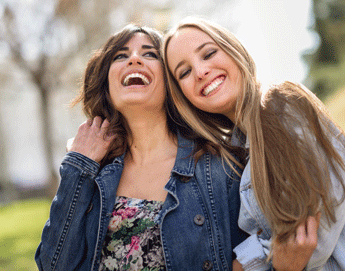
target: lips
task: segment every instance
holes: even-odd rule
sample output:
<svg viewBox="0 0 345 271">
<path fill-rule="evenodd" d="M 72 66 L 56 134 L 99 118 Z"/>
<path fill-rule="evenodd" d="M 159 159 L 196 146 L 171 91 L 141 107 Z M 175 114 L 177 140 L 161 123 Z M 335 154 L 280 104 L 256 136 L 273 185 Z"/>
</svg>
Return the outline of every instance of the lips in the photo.
<svg viewBox="0 0 345 271">
<path fill-rule="evenodd" d="M 146 86 L 150 84 L 152 80 L 148 75 L 140 71 L 141 72 L 135 71 L 136 72 L 131 71 L 133 72 L 128 73 L 123 77 L 122 81 L 122 85 L 124 86 L 128 86 L 139 85 Z"/>
<path fill-rule="evenodd" d="M 215 90 L 224 82 L 225 78 L 224 74 L 216 78 L 202 89 L 201 93 L 205 96 L 209 95 L 209 94 Z"/>
</svg>

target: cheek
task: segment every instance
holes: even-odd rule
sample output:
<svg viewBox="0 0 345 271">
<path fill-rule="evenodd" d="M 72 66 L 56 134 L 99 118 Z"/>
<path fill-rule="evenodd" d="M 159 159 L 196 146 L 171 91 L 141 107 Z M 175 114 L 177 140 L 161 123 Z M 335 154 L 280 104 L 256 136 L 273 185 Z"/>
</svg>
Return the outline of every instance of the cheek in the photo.
<svg viewBox="0 0 345 271">
<path fill-rule="evenodd" d="M 184 84 L 180 84 L 180 89 L 181 87 L 182 92 L 187 99 L 193 104 L 195 103 L 197 97 L 194 95 L 192 94 L 194 93 L 193 90 L 192 84 L 187 82 L 182 83 Z"/>
<path fill-rule="evenodd" d="M 119 67 L 117 67 L 114 63 L 109 67 L 108 76 L 108 83 L 110 84 L 114 84 L 114 83 L 119 81 Z"/>
<path fill-rule="evenodd" d="M 116 103 L 116 95 L 110 90 L 110 86 L 109 85 L 109 90 L 110 96 L 109 94 L 110 98 L 110 102 L 113 107 L 116 108 L 117 104 Z"/>
</svg>

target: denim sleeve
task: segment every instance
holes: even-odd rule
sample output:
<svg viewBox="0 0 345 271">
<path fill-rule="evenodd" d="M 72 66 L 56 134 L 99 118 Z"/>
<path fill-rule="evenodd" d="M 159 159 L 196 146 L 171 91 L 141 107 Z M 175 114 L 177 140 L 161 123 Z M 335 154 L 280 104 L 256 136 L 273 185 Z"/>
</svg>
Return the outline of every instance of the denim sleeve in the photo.
<svg viewBox="0 0 345 271">
<path fill-rule="evenodd" d="M 260 239 L 257 234 L 253 234 L 235 248 L 234 251 L 237 257 L 237 260 L 241 263 L 244 270 L 249 271 L 270 270 L 270 264 L 266 261 L 269 253 L 270 245 L 270 240 L 266 240 Z"/>
<path fill-rule="evenodd" d="M 52 202 L 50 211 L 50 215 L 44 227 L 41 238 L 41 242 L 38 247 L 35 256 L 35 260 L 39 270 L 74 270 L 75 266 L 83 257 L 83 248 L 85 245 L 85 238 L 83 238 L 83 234 L 85 235 L 84 217 L 92 198 L 94 187 L 94 181 L 99 169 L 98 163 L 76 152 L 68 152 L 65 156 L 60 167 L 60 171 L 61 181 L 57 193 Z"/>
<path fill-rule="evenodd" d="M 335 212 L 336 222 L 329 225 L 323 213 L 321 216 L 321 222 L 318 231 L 318 244 L 307 266 L 306 270 L 323 270 L 324 265 L 328 262 L 331 256 L 336 260 L 338 265 L 344 268 L 345 266 L 345 201 L 341 201 L 343 196 L 343 190 L 340 181 L 345 182 L 345 171 L 340 169 L 339 171 L 341 180 L 337 178 L 334 172 L 330 171 L 331 177 L 333 195 L 334 199 L 341 203 L 335 207 Z M 345 146 L 337 139 L 332 137 L 332 144 L 340 155 L 344 162 L 345 160 Z"/>
</svg>

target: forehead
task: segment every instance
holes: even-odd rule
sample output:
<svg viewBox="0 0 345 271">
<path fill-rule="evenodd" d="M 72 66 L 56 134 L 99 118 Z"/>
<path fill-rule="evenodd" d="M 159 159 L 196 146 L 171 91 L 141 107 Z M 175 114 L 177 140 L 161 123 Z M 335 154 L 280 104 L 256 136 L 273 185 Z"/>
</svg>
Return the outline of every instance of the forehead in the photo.
<svg viewBox="0 0 345 271">
<path fill-rule="evenodd" d="M 138 46 L 145 45 L 153 45 L 153 43 L 149 36 L 148 35 L 144 33 L 138 32 L 139 33 L 135 33 L 133 37 L 123 46 L 125 47 Z"/>
<path fill-rule="evenodd" d="M 197 28 L 193 27 L 188 27 L 179 30 L 173 35 L 168 44 L 167 49 L 166 48 L 168 65 L 171 70 L 176 67 L 179 62 L 183 62 L 188 59 L 192 58 L 194 54 L 201 52 L 197 49 L 202 45 L 206 43 L 214 43 L 214 40 L 207 34 L 201 30 Z"/>
<path fill-rule="evenodd" d="M 188 49 L 190 47 L 196 47 L 205 42 L 213 41 L 213 39 L 207 34 L 201 30 L 197 28 L 193 27 L 189 27 L 178 30 L 174 35 L 173 35 L 168 45 L 168 50 L 177 46 L 181 47 L 184 46 L 188 45 Z"/>
</svg>

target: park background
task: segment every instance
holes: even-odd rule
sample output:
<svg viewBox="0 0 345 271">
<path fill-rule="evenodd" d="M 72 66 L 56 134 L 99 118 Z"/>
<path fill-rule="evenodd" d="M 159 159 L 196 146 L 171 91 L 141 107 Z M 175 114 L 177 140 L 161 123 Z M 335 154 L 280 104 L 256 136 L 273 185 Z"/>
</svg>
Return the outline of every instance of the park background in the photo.
<svg viewBox="0 0 345 271">
<path fill-rule="evenodd" d="M 340 126 L 345 130 L 345 0 L 339 0 L 150 0 L 146 1 L 138 0 L 0 0 L 0 270 L 37 270 L 34 260 L 34 254 L 40 240 L 41 231 L 48 217 L 50 203 L 59 182 L 58 169 L 65 152 L 66 141 L 75 135 L 78 127 L 85 119 L 79 106 L 70 109 L 69 103 L 77 93 L 86 64 L 91 54 L 103 44 L 109 36 L 130 22 L 142 24 L 157 28 L 164 32 L 181 19 L 189 15 L 197 15 L 220 24 L 235 33 L 256 61 L 259 77 L 265 85 L 286 80 L 304 83 L 322 99 Z"/>
</svg>

